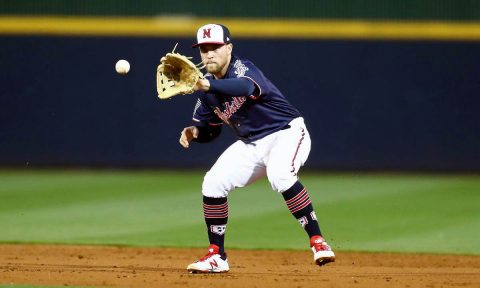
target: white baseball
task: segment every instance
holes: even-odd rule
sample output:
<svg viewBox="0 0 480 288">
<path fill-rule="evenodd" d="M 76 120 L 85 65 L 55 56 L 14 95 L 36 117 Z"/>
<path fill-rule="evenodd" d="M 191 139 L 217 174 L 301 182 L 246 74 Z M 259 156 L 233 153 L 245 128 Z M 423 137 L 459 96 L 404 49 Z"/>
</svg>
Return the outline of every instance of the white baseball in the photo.
<svg viewBox="0 0 480 288">
<path fill-rule="evenodd" d="M 128 73 L 130 69 L 130 65 L 128 61 L 123 59 L 116 62 L 115 68 L 117 72 L 117 73 L 122 74 L 126 74 Z"/>
</svg>

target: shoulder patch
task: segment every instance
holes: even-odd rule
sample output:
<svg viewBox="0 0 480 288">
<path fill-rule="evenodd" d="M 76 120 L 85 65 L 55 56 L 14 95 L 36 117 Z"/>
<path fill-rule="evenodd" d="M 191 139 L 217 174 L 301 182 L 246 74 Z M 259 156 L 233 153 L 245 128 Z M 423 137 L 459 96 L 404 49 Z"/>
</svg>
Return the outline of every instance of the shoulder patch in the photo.
<svg viewBox="0 0 480 288">
<path fill-rule="evenodd" d="M 239 59 L 235 61 L 234 66 L 235 71 L 233 72 L 238 76 L 236 77 L 241 77 L 245 75 L 245 72 L 249 70 L 249 68 L 245 66 L 240 59 Z"/>
</svg>

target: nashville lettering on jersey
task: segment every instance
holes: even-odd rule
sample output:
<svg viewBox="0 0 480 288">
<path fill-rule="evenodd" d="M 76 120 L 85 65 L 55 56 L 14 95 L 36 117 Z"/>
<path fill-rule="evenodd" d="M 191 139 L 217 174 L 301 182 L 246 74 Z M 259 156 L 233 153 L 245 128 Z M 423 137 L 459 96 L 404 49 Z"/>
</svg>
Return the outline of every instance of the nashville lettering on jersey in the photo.
<svg viewBox="0 0 480 288">
<path fill-rule="evenodd" d="M 223 121 L 228 124 L 230 124 L 229 118 L 243 105 L 246 100 L 246 97 L 242 96 L 243 97 L 233 97 L 233 100 L 229 102 L 224 103 L 225 108 L 222 112 L 218 107 L 215 108 L 214 113 Z"/>
</svg>

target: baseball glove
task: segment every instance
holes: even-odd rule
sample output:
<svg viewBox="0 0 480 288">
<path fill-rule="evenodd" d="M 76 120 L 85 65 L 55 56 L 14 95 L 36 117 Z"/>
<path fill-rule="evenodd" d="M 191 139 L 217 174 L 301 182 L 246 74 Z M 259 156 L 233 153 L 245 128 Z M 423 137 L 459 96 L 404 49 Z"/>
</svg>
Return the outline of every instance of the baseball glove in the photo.
<svg viewBox="0 0 480 288">
<path fill-rule="evenodd" d="M 195 65 L 190 59 L 193 57 L 187 57 L 175 52 L 176 45 L 171 53 L 168 53 L 160 59 L 160 64 L 157 68 L 157 72 L 156 76 L 157 80 L 157 87 L 158 97 L 161 99 L 166 99 L 181 94 L 189 94 L 194 92 L 194 86 L 200 78 L 205 78 L 200 69 L 204 67 L 198 67 L 202 64 Z"/>
</svg>

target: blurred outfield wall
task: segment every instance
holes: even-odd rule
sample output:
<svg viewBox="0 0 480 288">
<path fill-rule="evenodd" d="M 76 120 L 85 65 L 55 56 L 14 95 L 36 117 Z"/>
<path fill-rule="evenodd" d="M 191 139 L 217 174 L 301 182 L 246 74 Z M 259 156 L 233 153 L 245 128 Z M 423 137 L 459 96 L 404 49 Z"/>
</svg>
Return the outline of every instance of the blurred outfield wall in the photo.
<svg viewBox="0 0 480 288">
<path fill-rule="evenodd" d="M 226 128 L 223 137 L 210 145 L 195 145 L 187 152 L 177 144 L 180 130 L 189 123 L 195 100 L 187 95 L 163 102 L 156 98 L 155 73 L 159 58 L 179 42 L 179 51 L 193 56 L 199 62 L 198 51 L 189 49 L 198 25 L 209 22 L 222 22 L 230 27 L 235 40 L 235 51 L 254 61 L 303 113 L 312 136 L 313 144 L 307 167 L 319 169 L 450 170 L 480 170 L 480 79 L 480 9 L 478 1 L 403 1 L 370 1 L 359 4 L 355 1 L 266 1 L 254 6 L 250 0 L 233 6 L 230 1 L 217 6 L 214 1 L 112 1 L 0 1 L 0 63 L 3 67 L 0 82 L 0 165 L 33 167 L 57 165 L 127 167 L 209 167 L 221 151 L 235 139 Z M 121 58 L 129 59 L 133 69 L 126 77 L 114 73 L 115 61 Z"/>
<path fill-rule="evenodd" d="M 446 20 L 477 21 L 480 17 L 480 1 L 474 0 L 364 0 L 265 0 L 261 1 L 255 0 L 229 1 L 205 0 L 100 0 L 24 0 L 20 1 L 0 0 L 1 14 L 22 15 L 76 15 L 145 16 L 168 15 L 186 15 L 206 17 L 233 17 L 284 18 L 361 19 L 432 20 Z"/>
</svg>

